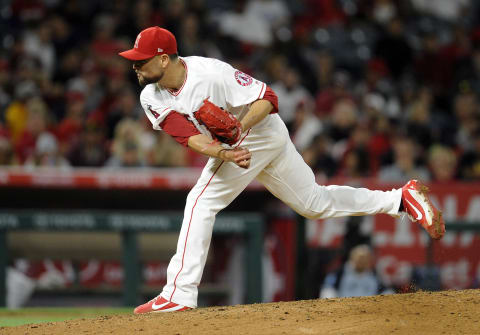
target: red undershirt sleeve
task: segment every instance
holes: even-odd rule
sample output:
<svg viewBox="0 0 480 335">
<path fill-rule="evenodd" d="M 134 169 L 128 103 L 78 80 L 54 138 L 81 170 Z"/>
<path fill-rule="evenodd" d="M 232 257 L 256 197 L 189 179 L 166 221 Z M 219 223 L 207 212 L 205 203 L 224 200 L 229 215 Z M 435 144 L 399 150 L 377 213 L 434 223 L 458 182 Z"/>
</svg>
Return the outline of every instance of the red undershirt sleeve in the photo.
<svg viewBox="0 0 480 335">
<path fill-rule="evenodd" d="M 278 98 L 274 91 L 268 86 L 267 86 L 266 90 L 262 99 L 271 102 L 274 108 L 270 114 L 277 113 L 278 113 Z"/>
<path fill-rule="evenodd" d="M 182 145 L 186 147 L 188 146 L 188 137 L 200 134 L 200 131 L 196 128 L 192 122 L 188 120 L 186 116 L 182 114 L 175 111 L 171 111 L 167 116 L 160 124 L 160 127 L 176 141 Z"/>
</svg>

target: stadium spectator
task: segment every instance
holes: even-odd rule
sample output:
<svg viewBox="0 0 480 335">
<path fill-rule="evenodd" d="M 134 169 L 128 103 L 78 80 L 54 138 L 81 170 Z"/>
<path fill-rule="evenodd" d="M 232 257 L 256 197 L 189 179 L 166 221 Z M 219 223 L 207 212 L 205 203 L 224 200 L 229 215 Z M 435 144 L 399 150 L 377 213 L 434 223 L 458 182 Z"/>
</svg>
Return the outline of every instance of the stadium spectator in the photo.
<svg viewBox="0 0 480 335">
<path fill-rule="evenodd" d="M 372 131 L 371 136 L 368 145 L 368 149 L 370 157 L 370 163 L 371 175 L 376 176 L 378 172 L 384 163 L 386 157 L 391 150 L 393 131 L 392 123 L 389 118 L 382 115 L 371 120 L 372 126 L 371 125 Z"/>
<path fill-rule="evenodd" d="M 319 84 L 322 88 L 316 96 L 316 112 L 318 117 L 321 118 L 328 117 L 331 112 L 332 112 L 334 104 L 339 100 L 344 99 L 349 99 L 353 100 L 352 92 L 349 91 L 350 77 L 345 71 L 338 71 L 332 74 L 332 78 L 328 79 L 329 75 L 323 71 L 319 71 L 322 75 L 318 78 L 322 80 Z M 319 61 L 319 66 L 322 66 L 322 64 L 328 62 L 328 60 Z M 325 58 L 323 55 L 321 58 Z"/>
<path fill-rule="evenodd" d="M 413 59 L 413 51 L 405 36 L 405 25 L 399 16 L 390 20 L 387 24 L 387 28 L 376 43 L 375 48 L 375 53 L 379 58 L 384 60 L 393 76 L 396 80 L 400 78 L 408 71 Z"/>
<path fill-rule="evenodd" d="M 17 165 L 18 163 L 17 159 L 16 158 L 15 153 L 10 142 L 7 137 L 3 136 L 0 136 L 0 166 L 8 166 Z"/>
<path fill-rule="evenodd" d="M 431 90 L 426 87 L 421 87 L 412 103 L 405 108 L 405 119 L 407 126 L 409 136 L 415 138 L 417 142 L 421 145 L 424 150 L 428 148 L 432 140 L 431 129 L 436 120 L 432 117 L 433 101 L 433 96 Z"/>
<path fill-rule="evenodd" d="M 135 121 L 130 119 L 126 119 L 117 124 L 115 131 L 115 136 L 112 143 L 112 155 L 106 163 L 109 168 L 130 167 L 141 167 L 145 166 L 144 152 L 141 143 L 142 127 Z"/>
<path fill-rule="evenodd" d="M 27 31 L 24 37 L 25 54 L 39 61 L 42 73 L 48 78 L 52 77 L 56 60 L 56 55 L 54 45 L 52 42 L 52 31 L 51 26 L 48 21 L 44 21 L 35 30 Z"/>
<path fill-rule="evenodd" d="M 371 249 L 366 245 L 358 245 L 351 250 L 348 261 L 336 272 L 328 274 L 324 281 L 320 294 L 321 298 L 368 296 L 387 293 L 392 293 L 384 288 L 377 277 L 373 269 L 373 254 Z"/>
<path fill-rule="evenodd" d="M 113 57 L 121 50 L 123 46 L 114 34 L 116 27 L 116 23 L 112 15 L 101 13 L 95 18 L 94 27 L 94 35 L 90 45 L 91 50 L 98 65 L 103 69 L 107 69 Z"/>
<path fill-rule="evenodd" d="M 356 124 L 358 116 L 358 110 L 356 104 L 352 100 L 348 99 L 341 99 L 336 102 L 333 107 L 328 130 L 330 136 L 333 140 L 338 141 L 347 140 L 349 137 L 351 132 L 354 128 Z"/>
<path fill-rule="evenodd" d="M 461 179 L 466 180 L 480 180 L 480 128 L 473 134 L 473 148 L 465 152 L 461 157 L 459 164 L 459 172 Z"/>
<path fill-rule="evenodd" d="M 58 143 L 54 135 L 48 132 L 41 132 L 36 139 L 34 152 L 29 156 L 25 162 L 25 166 L 28 168 L 41 167 L 54 167 L 60 169 L 67 169 L 70 165 L 68 161 L 63 157 L 59 153 Z"/>
<path fill-rule="evenodd" d="M 304 105 L 309 106 L 313 103 L 312 98 L 307 90 L 301 85 L 297 71 L 289 66 L 283 68 L 281 73 L 279 74 L 280 80 L 275 82 L 271 86 L 272 90 L 277 94 L 279 103 L 282 107 L 279 111 L 280 115 L 289 129 L 290 131 L 295 121 L 295 115 L 299 105 L 303 104 Z"/>
<path fill-rule="evenodd" d="M 454 151 L 450 148 L 446 146 L 436 144 L 431 147 L 429 151 L 428 157 L 428 161 L 432 177 L 432 181 L 439 182 L 449 182 L 454 181 L 457 175 L 457 157 Z"/>
<path fill-rule="evenodd" d="M 368 159 L 366 150 L 363 148 L 353 148 L 346 151 L 339 165 L 340 166 L 337 172 L 336 176 L 340 177 L 355 178 L 367 177 L 369 172 L 368 167 Z"/>
<path fill-rule="evenodd" d="M 302 101 L 297 105 L 295 114 L 294 119 L 290 128 L 290 133 L 292 141 L 299 152 L 302 153 L 311 143 L 314 137 L 320 133 L 323 129 L 323 125 L 321 121 L 314 115 L 313 110 L 313 105 L 312 101 L 304 102 Z"/>
<path fill-rule="evenodd" d="M 67 154 L 68 159 L 73 167 L 102 167 L 107 160 L 109 153 L 105 140 L 106 131 L 102 126 L 92 121 L 91 121 L 86 124 L 84 129 L 80 134 L 77 142 L 75 142 L 70 150 Z"/>
<path fill-rule="evenodd" d="M 313 64 L 317 81 L 317 91 L 321 92 L 329 88 L 334 82 L 335 66 L 335 62 L 331 53 L 326 50 L 321 50 L 315 53 L 312 63 Z"/>
<path fill-rule="evenodd" d="M 107 127 L 107 134 L 109 140 L 113 138 L 115 129 L 118 123 L 126 119 L 138 120 L 143 117 L 144 113 L 140 106 L 139 106 L 137 102 L 137 98 L 135 92 L 129 87 L 128 86 L 121 88 L 120 95 L 117 100 L 113 101 L 112 104 L 106 114 L 106 118 L 105 122 Z"/>
<path fill-rule="evenodd" d="M 165 22 L 165 18 L 159 10 L 158 6 L 154 6 L 153 2 L 149 0 L 140 0 L 134 2 L 120 1 L 116 3 L 116 8 L 114 12 L 115 21 L 118 25 L 116 31 L 118 35 L 124 38 L 134 39 L 138 31 L 140 31 L 148 27 L 156 25 L 163 25 Z"/>
<path fill-rule="evenodd" d="M 322 179 L 326 180 L 328 177 L 332 177 L 335 173 L 337 169 L 337 164 L 330 152 L 331 144 L 330 146 L 329 138 L 325 134 L 321 133 L 316 136 L 302 154 L 304 161 L 310 166 L 317 177 L 323 177 Z"/>
<path fill-rule="evenodd" d="M 471 0 L 412 0 L 411 2 L 415 9 L 421 13 L 427 13 L 435 16 L 441 19 L 446 20 L 453 22 L 458 21 L 458 19 L 468 12 L 471 5 Z"/>
<path fill-rule="evenodd" d="M 396 15 L 398 10 L 395 1 L 391 0 L 377 0 L 373 1 L 372 10 L 372 17 L 378 24 L 385 25 L 392 21 L 392 20 Z"/>
<path fill-rule="evenodd" d="M 185 166 L 189 165 L 189 158 L 187 150 L 183 147 L 177 146 L 175 141 L 167 134 L 162 132 L 156 132 L 154 136 L 154 141 L 148 147 L 146 153 L 146 161 L 149 166 L 158 167 L 176 167 Z"/>
<path fill-rule="evenodd" d="M 66 96 L 66 108 L 65 117 L 57 124 L 56 133 L 59 140 L 62 152 L 66 154 L 69 153 L 78 141 L 81 134 L 86 117 L 86 101 L 85 97 L 82 93 L 72 92 Z"/>
<path fill-rule="evenodd" d="M 23 81 L 16 84 L 14 98 L 6 108 L 4 117 L 6 126 L 9 131 L 13 143 L 16 143 L 26 127 L 28 116 L 28 111 L 26 105 L 30 99 L 34 97 L 37 93 L 37 87 L 34 82 L 29 80 L 27 81 Z"/>
<path fill-rule="evenodd" d="M 398 136 L 393 143 L 393 150 L 394 160 L 392 164 L 381 169 L 378 176 L 379 180 L 389 182 L 401 183 L 412 179 L 416 179 L 428 181 L 430 180 L 430 175 L 428 170 L 422 167 L 417 166 L 417 155 L 418 149 L 414 141 L 410 138 L 402 136 Z"/>
<path fill-rule="evenodd" d="M 55 53 L 56 59 L 62 59 L 69 52 L 75 49 L 76 46 L 78 46 L 78 39 L 73 30 L 69 22 L 62 16 L 58 14 L 53 14 L 49 20 L 49 25 L 51 29 L 51 39 Z"/>
<path fill-rule="evenodd" d="M 193 12 L 186 12 L 181 24 L 180 35 L 178 38 L 180 42 L 179 47 L 183 55 L 188 56 L 193 55 L 211 57 L 222 57 L 220 47 L 213 40 L 204 37 L 209 36 L 210 30 L 206 25 L 204 21 L 203 23 L 200 16 L 203 14 L 201 10 Z"/>
<path fill-rule="evenodd" d="M 454 101 L 453 111 L 457 121 L 456 143 L 462 150 L 467 150 L 471 149 L 473 145 L 472 140 L 472 135 L 476 130 L 480 129 L 480 119 L 479 115 L 480 111 L 480 107 L 477 95 L 472 91 L 468 85 L 466 87 L 462 87 L 463 91 L 460 92 L 455 96 Z"/>
<path fill-rule="evenodd" d="M 33 155 L 34 153 L 38 137 L 42 134 L 50 130 L 52 121 L 52 119 L 47 106 L 41 98 L 38 97 L 29 99 L 25 106 L 25 110 L 27 118 L 26 121 L 25 126 L 21 131 L 18 136 L 15 146 L 16 153 L 21 162 L 24 163 L 26 159 Z"/>
<path fill-rule="evenodd" d="M 246 44 L 264 47 L 268 47 L 274 42 L 274 31 L 281 26 L 288 23 L 290 16 L 288 9 L 283 1 L 263 0 L 250 0 L 246 1 L 238 1 L 236 11 L 227 11 L 218 16 L 218 20 L 220 31 L 225 35 L 231 36 Z M 172 31 L 176 36 L 175 31 Z"/>
<path fill-rule="evenodd" d="M 85 112 L 89 113 L 95 110 L 100 104 L 106 94 L 105 86 L 103 83 L 104 78 L 100 68 L 92 58 L 81 60 L 82 54 L 74 51 L 72 53 L 68 53 L 64 58 L 68 60 L 66 66 L 68 70 L 63 69 L 60 73 L 68 73 L 68 78 L 65 95 L 67 99 L 72 96 L 84 96 Z M 69 74 L 69 69 L 73 69 L 73 73 Z"/>
<path fill-rule="evenodd" d="M 431 88 L 435 96 L 438 97 L 445 93 L 445 91 L 448 87 L 449 73 L 448 69 L 445 71 L 438 71 L 438 69 L 444 69 L 447 65 L 444 59 L 440 53 L 441 47 L 441 43 L 439 39 L 439 33 L 434 27 L 430 27 L 422 32 L 422 47 L 420 53 L 416 56 L 415 63 L 415 70 L 417 78 L 425 85 Z"/>
<path fill-rule="evenodd" d="M 473 49 L 472 49 L 470 54 L 465 54 L 463 58 L 458 61 L 458 66 L 455 73 L 454 77 L 453 86 L 454 88 L 468 85 L 473 92 L 480 92 L 480 29 L 477 29 L 477 31 L 472 38 Z"/>
<path fill-rule="evenodd" d="M 384 60 L 379 58 L 373 58 L 366 62 L 363 67 L 364 75 L 364 80 L 358 81 L 353 90 L 354 95 L 357 97 L 361 97 L 371 92 L 376 92 L 387 95 L 392 93 L 394 89 L 393 85 L 391 81 L 390 74 L 389 70 Z"/>
<path fill-rule="evenodd" d="M 346 143 L 345 152 L 340 162 L 340 169 L 337 174 L 341 176 L 358 177 L 367 177 L 370 173 L 370 167 L 372 163 L 368 146 L 370 139 L 370 133 L 366 124 L 362 123 L 358 123 L 355 128 L 351 131 L 350 135 Z"/>
</svg>

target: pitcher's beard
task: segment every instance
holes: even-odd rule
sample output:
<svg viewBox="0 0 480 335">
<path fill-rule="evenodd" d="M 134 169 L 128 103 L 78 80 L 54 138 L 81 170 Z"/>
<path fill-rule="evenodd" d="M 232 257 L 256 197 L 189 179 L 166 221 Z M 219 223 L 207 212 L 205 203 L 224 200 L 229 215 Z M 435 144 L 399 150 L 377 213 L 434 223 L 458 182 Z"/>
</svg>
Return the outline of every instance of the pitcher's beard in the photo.
<svg viewBox="0 0 480 335">
<path fill-rule="evenodd" d="M 143 76 L 140 76 L 138 79 L 139 83 L 142 88 L 149 84 L 155 83 L 159 81 L 163 78 L 163 72 L 161 75 L 154 77 L 147 78 Z"/>
</svg>

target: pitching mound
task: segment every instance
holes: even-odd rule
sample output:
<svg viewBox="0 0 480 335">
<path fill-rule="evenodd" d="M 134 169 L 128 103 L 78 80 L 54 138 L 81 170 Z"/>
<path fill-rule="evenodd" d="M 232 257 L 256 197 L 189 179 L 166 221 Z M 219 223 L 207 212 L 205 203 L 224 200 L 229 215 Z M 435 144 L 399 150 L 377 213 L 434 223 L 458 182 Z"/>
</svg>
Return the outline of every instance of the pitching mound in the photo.
<svg viewBox="0 0 480 335">
<path fill-rule="evenodd" d="M 84 319 L 7 328 L 0 328 L 0 334 L 128 334 L 196 334 L 226 334 L 230 335 L 245 334 L 366 334 L 480 334 L 480 290 L 466 290 L 464 291 L 448 291 L 432 293 L 426 292 L 410 294 L 368 297 L 303 301 L 222 307 L 202 308 L 191 311 L 165 314 L 104 316 L 94 319 Z"/>
</svg>

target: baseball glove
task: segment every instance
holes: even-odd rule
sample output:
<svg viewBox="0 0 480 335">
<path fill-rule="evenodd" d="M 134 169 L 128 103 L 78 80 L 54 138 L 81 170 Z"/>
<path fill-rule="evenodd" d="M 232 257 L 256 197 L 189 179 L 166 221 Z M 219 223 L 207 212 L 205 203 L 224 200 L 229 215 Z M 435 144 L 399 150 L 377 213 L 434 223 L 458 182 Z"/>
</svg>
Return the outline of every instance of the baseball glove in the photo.
<svg viewBox="0 0 480 335">
<path fill-rule="evenodd" d="M 212 103 L 207 99 L 205 99 L 203 105 L 194 114 L 199 123 L 203 124 L 211 133 L 213 137 L 224 143 L 231 145 L 237 142 L 241 136 L 242 130 L 240 122 L 230 113 Z"/>
</svg>

